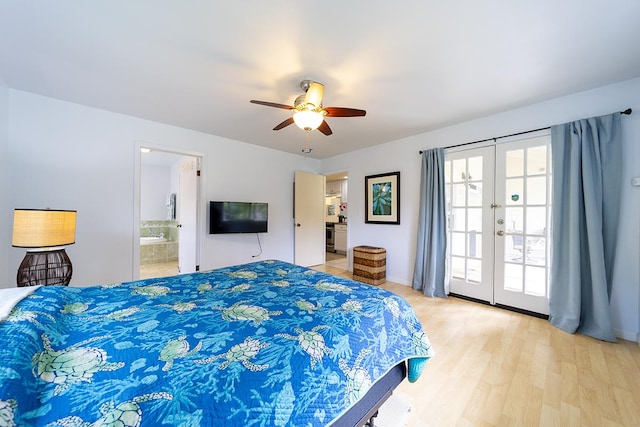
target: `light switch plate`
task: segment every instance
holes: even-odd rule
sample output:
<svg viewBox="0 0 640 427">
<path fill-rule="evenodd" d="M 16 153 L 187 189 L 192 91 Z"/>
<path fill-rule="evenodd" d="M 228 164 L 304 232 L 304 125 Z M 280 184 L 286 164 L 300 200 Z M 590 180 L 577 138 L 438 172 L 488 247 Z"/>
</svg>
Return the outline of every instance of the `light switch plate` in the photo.
<svg viewBox="0 0 640 427">
<path fill-rule="evenodd" d="M 632 178 L 631 182 L 632 186 L 640 186 L 640 177 L 634 177 L 636 178 Z"/>
</svg>

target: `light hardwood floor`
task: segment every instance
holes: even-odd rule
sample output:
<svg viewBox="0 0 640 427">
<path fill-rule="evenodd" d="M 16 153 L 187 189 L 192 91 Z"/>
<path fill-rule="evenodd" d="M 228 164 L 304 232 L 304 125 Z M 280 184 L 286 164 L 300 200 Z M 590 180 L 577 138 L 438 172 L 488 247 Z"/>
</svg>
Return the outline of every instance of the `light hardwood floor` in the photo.
<svg viewBox="0 0 640 427">
<path fill-rule="evenodd" d="M 602 342 L 585 336 L 568 334 L 553 327 L 545 320 L 455 298 L 428 298 L 406 286 L 388 282 L 380 286 L 402 296 L 413 306 L 425 329 L 435 351 L 435 357 L 429 361 L 422 375 L 416 383 L 403 382 L 396 391 L 397 395 L 410 402 L 412 409 L 408 427 L 443 426 L 640 426 L 640 345 L 623 340 L 616 344 Z M 350 278 L 352 273 L 326 264 L 315 268 L 329 273 Z"/>
</svg>

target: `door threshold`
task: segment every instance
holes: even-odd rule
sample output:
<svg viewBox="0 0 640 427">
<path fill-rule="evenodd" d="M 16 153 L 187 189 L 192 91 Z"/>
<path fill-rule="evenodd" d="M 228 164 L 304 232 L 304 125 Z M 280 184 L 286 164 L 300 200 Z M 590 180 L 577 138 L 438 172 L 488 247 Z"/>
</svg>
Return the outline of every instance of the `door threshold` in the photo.
<svg viewBox="0 0 640 427">
<path fill-rule="evenodd" d="M 549 316 L 544 314 L 531 311 L 523 309 L 502 304 L 492 304 L 487 301 L 459 294 L 449 293 L 449 296 L 473 302 L 514 312 L 546 320 L 548 320 Z"/>
</svg>

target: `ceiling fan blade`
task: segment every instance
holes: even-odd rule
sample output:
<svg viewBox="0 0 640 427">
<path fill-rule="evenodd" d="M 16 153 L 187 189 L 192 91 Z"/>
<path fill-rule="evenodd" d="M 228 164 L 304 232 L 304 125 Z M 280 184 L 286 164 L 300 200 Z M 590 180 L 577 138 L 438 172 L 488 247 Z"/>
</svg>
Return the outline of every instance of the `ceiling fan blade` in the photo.
<svg viewBox="0 0 640 427">
<path fill-rule="evenodd" d="M 326 107 L 322 108 L 327 112 L 327 116 L 334 117 L 346 117 L 365 116 L 367 111 L 363 110 L 351 108 L 335 107 Z"/>
<path fill-rule="evenodd" d="M 292 117 L 290 117 L 288 118 L 273 128 L 274 131 L 279 130 L 294 123 L 294 121 Z"/>
<path fill-rule="evenodd" d="M 267 106 L 273 107 L 290 110 L 294 108 L 295 107 L 291 106 L 283 104 L 275 103 L 271 102 L 254 100 L 250 100 L 251 103 Z"/>
<path fill-rule="evenodd" d="M 324 119 L 323 121 L 317 129 L 325 135 L 328 136 L 332 134 L 332 131 L 328 124 Z"/>
</svg>

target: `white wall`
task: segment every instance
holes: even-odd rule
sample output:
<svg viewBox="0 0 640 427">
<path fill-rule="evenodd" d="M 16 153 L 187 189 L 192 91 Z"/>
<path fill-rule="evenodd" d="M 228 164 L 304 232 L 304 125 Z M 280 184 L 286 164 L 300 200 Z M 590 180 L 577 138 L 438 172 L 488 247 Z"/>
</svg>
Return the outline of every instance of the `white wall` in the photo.
<svg viewBox="0 0 640 427">
<path fill-rule="evenodd" d="M 168 165 L 164 166 L 158 165 L 145 165 L 143 160 L 141 167 L 140 216 L 140 220 L 165 220 L 169 219 L 167 213 L 166 198 L 172 192 L 171 188 L 172 176 L 172 167 Z"/>
<path fill-rule="evenodd" d="M 8 259 L 8 253 L 10 249 L 13 218 L 13 208 L 5 196 L 9 185 L 10 174 L 8 169 L 9 165 L 8 147 L 9 133 L 9 90 L 2 78 L 0 76 L 0 225 L 0 265 L 0 279 L 11 276 Z M 15 269 L 17 273 L 17 264 Z"/>
<path fill-rule="evenodd" d="M 276 258 L 293 262 L 292 182 L 295 170 L 319 172 L 319 161 L 266 148 L 44 97 L 16 90 L 9 90 L 10 117 L 7 169 L 12 185 L 5 190 L 7 206 L 64 208 L 78 210 L 76 244 L 66 247 L 75 268 L 71 284 L 76 286 L 132 280 L 134 268 L 134 239 L 138 234 L 134 227 L 134 206 L 140 202 L 134 199 L 136 144 L 142 141 L 154 146 L 166 147 L 168 151 L 183 151 L 202 155 L 202 206 L 205 222 L 207 201 L 216 199 L 265 201 L 269 203 L 269 233 L 261 235 L 263 254 L 259 259 Z M 255 235 L 221 237 L 207 235 L 203 237 L 201 268 L 206 269 L 255 260 L 251 256 L 259 252 Z M 15 272 L 25 253 L 22 249 L 8 248 L 8 269 L 0 278 L 0 287 L 15 287 Z M 3 224 L 12 222 L 5 208 L 2 214 Z M 5 248 L 11 243 L 6 234 L 3 239 Z"/>
<path fill-rule="evenodd" d="M 640 210 L 640 187 L 630 187 L 631 177 L 640 177 L 640 78 L 624 82 L 568 96 L 445 128 L 368 149 L 339 156 L 323 161 L 323 172 L 349 170 L 349 247 L 364 244 L 385 247 L 387 251 L 387 275 L 389 280 L 405 284 L 411 284 L 415 253 L 419 192 L 420 162 L 419 150 L 442 146 L 447 146 L 514 133 L 623 110 L 629 107 L 635 109 L 633 114 L 622 118 L 625 158 L 621 170 L 623 175 L 621 231 L 618 240 L 618 256 L 614 274 L 613 294 L 611 301 L 613 322 L 617 335 L 635 341 L 640 329 Z M 364 176 L 391 171 L 401 171 L 401 222 L 400 226 L 364 224 Z"/>
<path fill-rule="evenodd" d="M 626 156 L 623 166 L 623 216 L 620 221 L 619 256 L 614 277 L 612 316 L 618 334 L 632 340 L 640 330 L 640 188 L 629 186 L 631 177 L 640 176 L 640 78 L 533 105 L 329 159 L 322 162 L 261 147 L 13 90 L 0 83 L 0 155 L 0 168 L 4 174 L 0 190 L 2 202 L 0 237 L 0 259 L 7 259 L 7 265 L 0 264 L 0 287 L 15 287 L 15 272 L 24 254 L 24 250 L 10 247 L 10 231 L 14 206 L 78 209 L 77 243 L 66 248 L 74 265 L 72 284 L 76 286 L 133 279 L 134 215 L 135 148 L 136 140 L 175 150 L 203 155 L 202 198 L 204 213 L 208 200 L 253 200 L 269 202 L 270 232 L 261 236 L 263 251 L 262 259 L 275 258 L 293 261 L 292 184 L 294 170 L 321 172 L 349 171 L 349 247 L 364 244 L 386 247 L 388 279 L 409 285 L 413 271 L 420 169 L 419 149 L 463 143 L 608 113 L 632 107 L 635 113 L 622 119 Z M 401 171 L 401 226 L 364 224 L 364 176 L 397 170 Z M 252 261 L 259 250 L 255 235 L 223 236 L 205 234 L 202 247 L 202 269 Z"/>
</svg>

